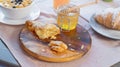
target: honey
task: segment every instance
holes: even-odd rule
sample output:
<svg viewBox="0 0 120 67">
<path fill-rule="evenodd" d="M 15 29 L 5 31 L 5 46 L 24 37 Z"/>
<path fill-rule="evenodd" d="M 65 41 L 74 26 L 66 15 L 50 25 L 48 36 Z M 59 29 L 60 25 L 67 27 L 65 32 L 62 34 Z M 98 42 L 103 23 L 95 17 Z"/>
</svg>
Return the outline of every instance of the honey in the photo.
<svg viewBox="0 0 120 67">
<path fill-rule="evenodd" d="M 79 11 L 79 9 L 77 9 L 70 11 L 66 11 L 69 10 L 65 8 L 67 7 L 62 7 L 66 9 L 62 9 L 58 12 L 57 19 L 57 23 L 60 28 L 64 30 L 71 30 L 75 29 L 78 23 Z"/>
<path fill-rule="evenodd" d="M 58 14 L 58 20 L 57 18 L 58 26 L 60 26 L 62 29 L 67 30 L 71 30 L 75 29 L 76 26 L 78 22 L 78 14 L 72 13 L 67 14 L 69 15 L 63 14 Z"/>
</svg>

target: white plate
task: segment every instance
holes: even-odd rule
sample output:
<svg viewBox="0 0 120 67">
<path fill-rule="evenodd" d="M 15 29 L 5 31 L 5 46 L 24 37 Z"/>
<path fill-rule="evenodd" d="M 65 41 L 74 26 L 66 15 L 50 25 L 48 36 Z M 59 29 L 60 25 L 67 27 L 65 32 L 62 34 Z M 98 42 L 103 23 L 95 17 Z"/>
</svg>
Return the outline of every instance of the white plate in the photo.
<svg viewBox="0 0 120 67">
<path fill-rule="evenodd" d="M 28 20 L 35 20 L 38 16 L 39 18 L 40 13 L 40 9 L 36 6 L 36 8 L 34 8 L 34 10 L 30 13 L 31 14 L 26 17 L 21 19 L 14 19 L 6 18 L 2 12 L 1 11 L 0 9 L 0 22 L 5 24 L 12 25 L 18 25 L 25 24 L 25 21 Z"/>
<path fill-rule="evenodd" d="M 120 39 L 120 31 L 116 30 L 113 30 L 105 27 L 97 23 L 95 19 L 94 20 L 94 16 L 92 16 L 90 20 L 90 24 L 93 29 L 100 34 L 109 38 L 116 39 Z"/>
</svg>

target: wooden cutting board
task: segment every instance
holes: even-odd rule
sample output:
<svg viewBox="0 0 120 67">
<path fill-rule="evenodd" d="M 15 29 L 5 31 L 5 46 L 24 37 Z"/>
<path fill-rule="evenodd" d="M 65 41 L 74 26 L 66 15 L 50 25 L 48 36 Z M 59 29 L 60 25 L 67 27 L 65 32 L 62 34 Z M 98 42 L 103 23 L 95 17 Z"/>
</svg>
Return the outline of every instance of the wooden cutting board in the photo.
<svg viewBox="0 0 120 67">
<path fill-rule="evenodd" d="M 91 38 L 87 30 L 85 30 L 82 26 L 78 25 L 76 29 L 72 30 L 73 31 L 65 32 L 61 31 L 61 33 L 59 36 L 58 35 L 56 40 L 58 41 L 62 41 L 67 44 L 68 48 L 68 50 L 66 52 L 58 54 L 53 53 L 50 49 L 48 45 L 50 43 L 48 42 L 44 42 L 41 40 L 40 40 L 33 35 L 33 33 L 32 33 L 25 28 L 25 27 L 21 30 L 20 35 L 20 40 L 22 44 L 21 45 L 22 49 L 28 54 L 33 57 L 37 58 L 37 59 L 46 61 L 51 62 L 64 62 L 69 61 L 80 58 L 88 52 L 91 47 Z"/>
</svg>

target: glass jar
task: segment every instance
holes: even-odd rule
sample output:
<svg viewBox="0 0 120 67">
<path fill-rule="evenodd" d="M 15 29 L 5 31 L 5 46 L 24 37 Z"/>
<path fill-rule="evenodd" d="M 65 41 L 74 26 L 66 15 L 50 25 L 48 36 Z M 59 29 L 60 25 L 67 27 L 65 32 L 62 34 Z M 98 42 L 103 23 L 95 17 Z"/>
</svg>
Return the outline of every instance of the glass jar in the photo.
<svg viewBox="0 0 120 67">
<path fill-rule="evenodd" d="M 72 10 L 71 9 L 73 6 L 74 8 L 74 5 L 68 4 L 69 5 L 60 6 L 57 10 L 57 23 L 59 27 L 63 30 L 68 30 L 66 31 L 70 30 L 68 31 L 75 29 L 78 23 L 79 13 L 80 12 L 80 8 L 76 8 Z"/>
</svg>

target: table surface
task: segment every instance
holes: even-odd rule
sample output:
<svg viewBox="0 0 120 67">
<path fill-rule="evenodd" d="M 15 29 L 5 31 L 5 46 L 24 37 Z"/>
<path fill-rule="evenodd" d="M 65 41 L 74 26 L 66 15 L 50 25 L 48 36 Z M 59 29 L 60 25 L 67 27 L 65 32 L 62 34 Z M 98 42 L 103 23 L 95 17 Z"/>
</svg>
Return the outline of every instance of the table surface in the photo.
<svg viewBox="0 0 120 67">
<path fill-rule="evenodd" d="M 0 23 L 0 37 L 7 45 L 10 50 L 21 65 L 23 67 L 109 67 L 114 64 L 120 61 L 120 40 L 115 40 L 107 38 L 97 33 L 90 27 L 89 22 L 91 16 L 96 12 L 102 9 L 104 9 L 110 7 L 119 7 L 120 5 L 119 0 L 114 0 L 114 2 L 108 3 L 100 1 L 98 4 L 92 5 L 87 7 L 81 8 L 80 16 L 83 18 L 80 17 L 79 20 L 79 24 L 85 27 L 89 32 L 91 36 L 92 40 L 92 46 L 90 50 L 86 55 L 81 58 L 70 62 L 60 63 L 51 63 L 38 60 L 28 55 L 22 50 L 20 46 L 21 44 L 19 40 L 19 36 L 20 30 L 25 26 L 23 25 L 18 25 L 16 26 L 8 25 Z M 46 20 L 46 22 L 55 22 L 54 16 L 55 14 L 54 10 L 52 8 L 52 0 L 44 0 L 46 1 L 40 2 L 39 6 L 41 10 L 41 13 L 39 18 L 37 19 L 42 21 Z M 81 2 L 89 1 L 93 1 L 91 0 L 79 0 L 81 4 Z M 78 2 L 77 3 L 78 5 Z"/>
<path fill-rule="evenodd" d="M 4 67 L 10 65 L 8 66 L 15 67 L 19 67 L 20 66 L 15 59 L 9 50 L 6 46 L 6 45 L 0 38 L 0 67 Z"/>
</svg>

